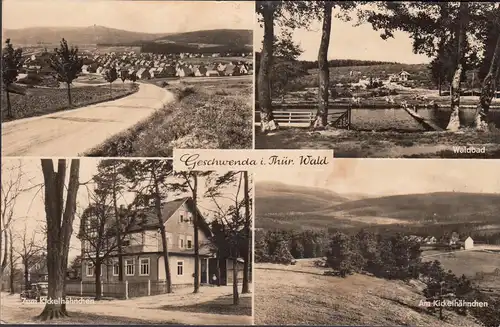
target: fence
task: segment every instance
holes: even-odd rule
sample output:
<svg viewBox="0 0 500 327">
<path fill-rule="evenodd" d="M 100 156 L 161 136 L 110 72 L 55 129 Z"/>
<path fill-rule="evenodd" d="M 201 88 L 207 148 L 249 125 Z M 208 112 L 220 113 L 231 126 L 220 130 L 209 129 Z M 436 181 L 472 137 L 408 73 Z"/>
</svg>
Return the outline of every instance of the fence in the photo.
<svg viewBox="0 0 500 327">
<path fill-rule="evenodd" d="M 308 110 L 299 110 L 302 109 L 307 109 L 305 108 L 297 108 L 295 112 L 292 108 L 292 110 L 273 110 L 273 115 L 275 120 L 279 125 L 284 126 L 305 127 L 309 127 L 314 121 L 316 117 L 316 112 Z M 347 109 L 343 108 L 342 111 L 329 111 L 327 121 L 329 125 L 334 126 L 339 128 L 343 128 L 350 129 L 351 119 L 351 111 L 349 106 Z M 260 115 L 256 112 L 256 123 L 260 123 Z"/>
<path fill-rule="evenodd" d="M 125 299 L 146 296 L 163 294 L 167 294 L 167 285 L 165 280 L 155 281 L 147 280 L 149 281 L 140 281 L 132 282 L 128 281 L 118 282 L 101 282 L 101 293 L 102 297 L 120 298 Z M 66 294 L 70 296 L 95 296 L 96 292 L 96 282 L 66 282 Z M 173 288 L 178 288 L 192 285 L 190 284 L 186 285 L 172 285 Z"/>
</svg>

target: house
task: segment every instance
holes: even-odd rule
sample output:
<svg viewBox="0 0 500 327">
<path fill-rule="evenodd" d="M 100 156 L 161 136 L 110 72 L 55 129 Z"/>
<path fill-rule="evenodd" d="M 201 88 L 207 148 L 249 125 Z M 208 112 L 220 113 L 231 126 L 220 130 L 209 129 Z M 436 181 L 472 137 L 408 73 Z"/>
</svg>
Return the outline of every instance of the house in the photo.
<svg viewBox="0 0 500 327">
<path fill-rule="evenodd" d="M 235 65 L 231 64 L 227 64 L 229 65 L 226 65 L 224 70 L 223 71 L 224 75 L 227 76 L 235 76 L 240 75 L 238 70 Z"/>
<path fill-rule="evenodd" d="M 398 74 L 399 78 L 400 83 L 401 82 L 408 81 L 410 74 L 407 72 L 403 70 Z"/>
<path fill-rule="evenodd" d="M 27 278 L 30 283 L 44 282 L 48 281 L 48 277 L 47 258 L 45 254 L 35 256 L 30 259 L 30 263 L 28 270 L 28 274 Z"/>
<path fill-rule="evenodd" d="M 206 75 L 208 77 L 215 77 L 220 76 L 219 72 L 215 70 L 207 70 Z"/>
<path fill-rule="evenodd" d="M 428 245 L 436 244 L 437 241 L 435 237 L 433 236 L 428 236 L 423 240 L 423 244 L 424 243 Z"/>
<path fill-rule="evenodd" d="M 195 76 L 206 76 L 207 71 L 208 71 L 206 67 L 203 65 L 199 66 L 195 71 Z"/>
<path fill-rule="evenodd" d="M 151 77 L 150 71 L 145 68 L 142 68 L 137 71 L 136 75 L 138 78 L 139 79 L 150 79 Z"/>
<path fill-rule="evenodd" d="M 242 64 L 240 65 L 238 65 L 237 68 L 239 70 L 239 74 L 241 75 L 245 75 L 249 73 L 249 71 L 247 67 L 245 66 L 247 65 Z"/>
<path fill-rule="evenodd" d="M 165 228 L 171 278 L 172 285 L 192 285 L 194 270 L 194 244 L 193 215 L 197 212 L 199 219 L 199 230 L 200 284 L 214 284 L 218 281 L 224 285 L 232 282 L 232 272 L 233 266 L 232 261 L 224 258 L 215 258 L 209 240 L 212 234 L 209 226 L 199 210 L 195 207 L 194 202 L 189 196 L 162 204 L 162 221 Z M 140 213 L 142 218 L 140 222 L 130 227 L 123 242 L 123 264 L 124 280 L 130 282 L 151 281 L 166 281 L 164 258 L 162 251 L 162 238 L 160 234 L 160 226 L 154 211 L 154 207 L 143 209 Z M 102 265 L 101 274 L 103 281 L 114 282 L 118 281 L 119 268 L 117 255 L 115 251 L 106 265 Z M 95 272 L 92 262 L 84 257 L 82 261 L 82 281 L 95 281 Z M 237 274 L 242 275 L 242 266 L 239 262 L 237 266 Z M 82 250 L 89 247 L 82 240 Z M 219 277 L 214 279 L 214 275 Z"/>
<path fill-rule="evenodd" d="M 177 69 L 177 76 L 182 77 L 191 76 L 193 75 L 193 71 L 189 68 L 185 66 L 182 66 Z"/>
<path fill-rule="evenodd" d="M 465 250 L 469 250 L 473 248 L 474 247 L 474 243 L 473 239 L 469 236 L 464 240 L 458 241 L 457 244 L 458 244 L 462 247 L 461 248 Z"/>
</svg>

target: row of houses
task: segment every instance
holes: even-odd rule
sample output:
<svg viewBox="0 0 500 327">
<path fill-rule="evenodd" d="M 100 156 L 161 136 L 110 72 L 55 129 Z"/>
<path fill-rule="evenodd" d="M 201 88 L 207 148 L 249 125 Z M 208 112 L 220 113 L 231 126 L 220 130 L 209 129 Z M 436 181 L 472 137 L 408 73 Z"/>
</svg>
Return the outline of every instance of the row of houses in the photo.
<svg viewBox="0 0 500 327">
<path fill-rule="evenodd" d="M 439 240 L 433 236 L 426 236 L 426 237 L 414 235 L 407 236 L 407 239 L 421 244 L 428 245 L 438 245 L 452 247 L 462 248 L 466 250 L 474 248 L 474 240 L 469 236 L 460 238 L 459 234 L 455 232 L 448 236 L 444 236 Z"/>
</svg>

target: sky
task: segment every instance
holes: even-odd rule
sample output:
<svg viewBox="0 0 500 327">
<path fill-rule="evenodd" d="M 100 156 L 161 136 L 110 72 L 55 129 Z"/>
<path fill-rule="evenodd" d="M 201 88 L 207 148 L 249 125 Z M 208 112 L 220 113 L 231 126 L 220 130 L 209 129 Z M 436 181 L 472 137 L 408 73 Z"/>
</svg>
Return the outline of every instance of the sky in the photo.
<svg viewBox="0 0 500 327">
<path fill-rule="evenodd" d="M 334 17 L 332 21 L 331 35 L 328 54 L 328 59 L 351 59 L 364 60 L 385 61 L 412 64 L 429 63 L 430 59 L 427 56 L 414 54 L 412 48 L 412 42 L 408 33 L 402 32 L 394 32 L 394 38 L 383 40 L 380 36 L 380 32 L 373 30 L 371 24 L 365 23 L 355 27 L 353 25 L 355 21 L 346 22 Z M 317 59 L 321 36 L 321 22 L 315 22 L 307 29 L 295 29 L 292 35 L 294 43 L 299 44 L 304 53 L 298 58 L 301 60 L 316 61 Z M 262 49 L 263 29 L 256 23 L 254 31 L 254 46 L 257 52 Z M 281 30 L 279 27 L 275 27 L 275 34 L 279 35 Z"/>
<path fill-rule="evenodd" d="M 10 180 L 14 180 L 19 171 L 17 167 L 21 167 L 22 176 L 21 183 L 21 189 L 30 189 L 18 197 L 14 211 L 14 215 L 12 227 L 15 235 L 20 235 L 26 230 L 29 236 L 35 231 L 38 236 L 35 242 L 44 244 L 43 229 L 45 225 L 45 218 L 43 180 L 43 175 L 39 159 L 10 159 L 4 158 L 2 161 L 2 187 L 8 185 Z M 97 171 L 98 159 L 89 158 L 81 159 L 79 180 L 81 184 L 88 184 L 79 186 L 77 197 L 77 207 L 69 255 L 70 259 L 80 254 L 80 242 L 75 235 L 79 228 L 79 216 L 87 206 L 89 202 L 89 188 L 91 191 L 92 186 L 89 182 Z M 202 196 L 206 190 L 205 178 L 199 178 L 199 193 L 198 206 L 207 219 L 210 219 L 211 214 L 216 207 L 212 200 Z M 227 198 L 233 198 L 236 191 L 236 186 L 234 187 L 228 187 L 221 195 Z M 177 194 L 168 194 L 168 201 L 190 195 L 189 193 Z M 125 199 L 119 200 L 118 204 L 126 204 L 133 200 L 133 196 L 129 194 Z M 227 205 L 229 200 L 220 199 L 219 204 L 223 207 Z M 14 246 L 19 248 L 19 242 L 14 241 Z M 69 159 L 68 161 L 67 175 L 69 175 Z M 57 162 L 54 160 L 54 166 L 57 170 Z M 241 193 L 240 200 L 243 195 Z"/>
<path fill-rule="evenodd" d="M 461 159 L 457 160 L 431 159 L 404 160 L 396 159 L 342 159 L 338 158 L 333 161 L 333 166 L 327 170 L 321 172 L 298 168 L 283 170 L 278 174 L 259 172 L 255 173 L 255 182 L 265 181 L 282 182 L 288 184 L 324 188 L 340 194 L 363 194 L 371 196 L 380 196 L 440 192 L 500 193 L 500 175 L 498 171 L 500 160 L 473 160 Z M 256 190 L 258 194 L 258 185 Z"/>
<path fill-rule="evenodd" d="M 141 1 L 91 0 L 3 0 L 2 17 L 3 28 L 12 29 L 30 27 L 83 27 L 97 25 L 138 32 L 159 33 L 175 33 L 211 29 L 252 29 L 254 24 L 254 2 L 240 1 L 197 1 Z"/>
</svg>

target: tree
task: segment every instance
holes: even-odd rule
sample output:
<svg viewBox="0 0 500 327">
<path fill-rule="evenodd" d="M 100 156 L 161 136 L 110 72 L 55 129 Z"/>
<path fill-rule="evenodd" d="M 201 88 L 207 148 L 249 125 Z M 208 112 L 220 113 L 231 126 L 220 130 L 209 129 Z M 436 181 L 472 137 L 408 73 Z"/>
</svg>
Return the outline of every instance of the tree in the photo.
<svg viewBox="0 0 500 327">
<path fill-rule="evenodd" d="M 67 90 L 68 100 L 69 106 L 72 106 L 71 91 L 71 85 L 74 80 L 78 77 L 82 70 L 83 63 L 83 59 L 79 57 L 78 52 L 78 47 L 69 47 L 67 41 L 63 38 L 60 43 L 60 47 L 55 49 L 53 54 L 50 59 L 50 65 L 55 71 L 57 75 L 57 79 L 62 82 L 65 82 L 67 86 Z"/>
<path fill-rule="evenodd" d="M 10 43 L 10 39 L 5 40 L 5 47 L 2 52 L 2 80 L 7 99 L 7 115 L 9 118 L 13 118 L 12 107 L 11 109 L 10 93 L 9 89 L 13 83 L 17 81 L 17 77 L 20 69 L 22 65 L 22 49 L 20 48 L 14 49 L 12 44 Z"/>
<path fill-rule="evenodd" d="M 460 121 L 459 110 L 460 112 L 460 83 L 464 68 L 464 57 L 466 46 L 466 40 L 469 21 L 469 6 L 468 2 L 460 2 L 458 21 L 455 32 L 456 44 L 456 54 L 455 70 L 452 81 L 450 90 L 451 104 L 451 108 L 452 112 L 448 123 L 447 130 L 456 131 L 463 125 Z"/>
<path fill-rule="evenodd" d="M 485 53 L 485 61 L 489 58 L 489 68 L 486 75 L 483 80 L 482 84 L 480 100 L 476 110 L 475 123 L 475 127 L 480 130 L 488 130 L 488 117 L 490 106 L 496 90 L 496 82 L 500 73 L 500 6 L 498 6 L 495 12 L 494 19 L 495 20 L 492 34 L 496 34 L 496 41 L 493 49 L 493 53 Z"/>
<path fill-rule="evenodd" d="M 123 83 L 129 78 L 129 72 L 126 70 L 121 70 L 120 75 L 120 79 L 121 79 Z"/>
<path fill-rule="evenodd" d="M 110 83 L 110 94 L 112 98 L 112 83 L 117 80 L 118 76 L 117 69 L 114 67 L 108 70 L 107 70 L 104 77 L 106 81 Z"/>
<path fill-rule="evenodd" d="M 120 215 L 118 200 L 119 197 L 123 198 L 122 192 L 126 187 L 126 180 L 124 175 L 125 163 L 123 160 L 109 159 L 99 161 L 97 175 L 93 178 L 99 180 L 100 184 L 108 188 L 111 192 L 112 204 L 115 220 L 114 225 L 116 229 L 115 233 L 116 237 L 116 249 L 118 258 L 119 272 L 118 276 L 119 281 L 123 281 L 123 271 L 124 267 L 123 262 L 122 229 L 124 225 L 123 220 L 123 215 Z M 128 223 L 124 224 L 128 226 Z"/>
<path fill-rule="evenodd" d="M 292 29 L 298 26 L 306 26 L 311 20 L 311 15 L 303 14 L 309 12 L 309 8 L 312 3 L 307 1 L 256 1 L 256 11 L 259 16 L 259 21 L 262 25 L 264 29 L 264 35 L 262 51 L 260 55 L 260 61 L 259 70 L 257 78 L 257 88 L 258 101 L 261 119 L 261 132 L 268 132 L 280 128 L 273 118 L 271 92 L 272 88 L 271 81 L 271 72 L 273 64 L 273 48 L 275 37 L 274 24 L 278 24 Z"/>
<path fill-rule="evenodd" d="M 321 41 L 318 53 L 318 66 L 319 70 L 318 75 L 319 80 L 318 101 L 318 107 L 315 120 L 311 125 L 316 129 L 324 128 L 327 126 L 328 112 L 329 84 L 328 50 L 329 46 L 331 30 L 333 2 L 329 1 L 323 1 L 322 6 L 322 13 L 323 17 Z"/>
<path fill-rule="evenodd" d="M 134 85 L 137 80 L 137 75 L 133 73 L 131 74 L 129 74 L 128 79 L 134 83 Z"/>
<path fill-rule="evenodd" d="M 68 254 L 76 207 L 76 199 L 79 186 L 79 173 L 80 163 L 79 159 L 72 159 L 70 167 L 68 187 L 65 186 L 66 172 L 66 159 L 58 159 L 57 171 L 54 170 L 54 164 L 52 159 L 41 159 L 41 164 L 44 180 L 45 194 L 44 198 L 47 228 L 47 257 L 48 279 L 48 299 L 55 302 L 47 302 L 44 309 L 39 317 L 43 320 L 57 318 L 67 316 L 66 305 L 61 301 L 65 301 L 65 284 L 66 272 L 68 264 Z M 66 197 L 64 195 L 66 187 Z"/>
<path fill-rule="evenodd" d="M 21 260 L 24 270 L 24 281 L 25 289 L 27 289 L 29 285 L 29 277 L 30 271 L 36 264 L 40 263 L 40 259 L 45 259 L 44 255 L 45 251 L 44 247 L 39 244 L 40 240 L 41 239 L 37 239 L 37 231 L 33 230 L 29 235 L 26 224 L 24 229 L 19 236 L 21 248 L 16 251 Z"/>
<path fill-rule="evenodd" d="M 338 272 L 341 277 L 344 277 L 355 272 L 359 272 L 364 266 L 364 260 L 352 239 L 347 235 L 341 232 L 337 232 L 331 237 L 330 247 L 326 257 L 326 265 Z"/>
<path fill-rule="evenodd" d="M 148 207 L 153 204 L 155 213 L 158 223 L 159 233 L 161 234 L 162 246 L 162 251 L 164 262 L 164 266 L 166 277 L 167 293 L 172 293 L 172 284 L 169 261 L 168 246 L 166 233 L 162 210 L 162 202 L 167 198 L 168 190 L 172 187 L 168 184 L 168 180 L 173 174 L 171 160 L 134 160 L 127 162 L 123 170 L 123 174 L 132 185 L 130 189 L 136 194 L 133 203 L 135 207 L 143 206 Z"/>
</svg>

